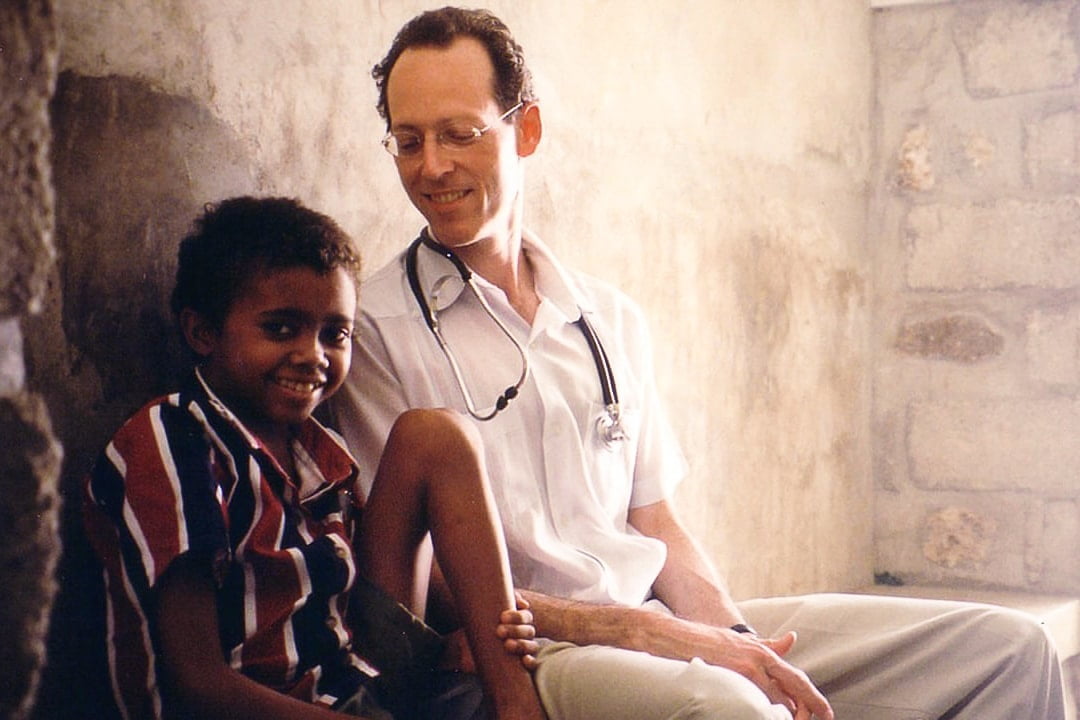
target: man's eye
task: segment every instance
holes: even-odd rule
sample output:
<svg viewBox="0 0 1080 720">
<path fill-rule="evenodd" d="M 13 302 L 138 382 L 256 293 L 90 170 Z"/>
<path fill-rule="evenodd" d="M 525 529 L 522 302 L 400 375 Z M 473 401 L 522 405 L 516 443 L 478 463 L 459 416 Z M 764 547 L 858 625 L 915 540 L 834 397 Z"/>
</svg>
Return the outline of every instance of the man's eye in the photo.
<svg viewBox="0 0 1080 720">
<path fill-rule="evenodd" d="M 399 153 L 407 154 L 417 152 L 420 147 L 422 142 L 419 136 L 411 134 L 397 134 L 394 137 Z"/>
<path fill-rule="evenodd" d="M 456 145 L 467 145 L 473 143 L 478 137 L 475 128 L 468 126 L 461 127 L 451 127 L 446 129 L 442 134 L 445 142 Z"/>
</svg>

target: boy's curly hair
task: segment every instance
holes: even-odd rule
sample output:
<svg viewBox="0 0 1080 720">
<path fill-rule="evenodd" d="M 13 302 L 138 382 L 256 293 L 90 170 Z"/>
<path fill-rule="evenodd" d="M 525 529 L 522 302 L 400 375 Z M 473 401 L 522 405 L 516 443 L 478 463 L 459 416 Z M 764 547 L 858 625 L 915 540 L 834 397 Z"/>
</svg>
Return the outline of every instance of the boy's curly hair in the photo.
<svg viewBox="0 0 1080 720">
<path fill-rule="evenodd" d="M 180 242 L 175 286 L 171 298 L 171 309 L 176 317 L 187 307 L 199 313 L 216 327 L 220 328 L 231 306 L 253 276 L 262 271 L 306 266 L 323 275 L 339 267 L 348 271 L 358 289 L 361 266 L 360 255 L 349 236 L 329 217 L 305 207 L 294 199 L 278 197 L 262 198 L 242 196 L 206 205 L 204 212 L 195 222 L 193 231 Z"/>
</svg>

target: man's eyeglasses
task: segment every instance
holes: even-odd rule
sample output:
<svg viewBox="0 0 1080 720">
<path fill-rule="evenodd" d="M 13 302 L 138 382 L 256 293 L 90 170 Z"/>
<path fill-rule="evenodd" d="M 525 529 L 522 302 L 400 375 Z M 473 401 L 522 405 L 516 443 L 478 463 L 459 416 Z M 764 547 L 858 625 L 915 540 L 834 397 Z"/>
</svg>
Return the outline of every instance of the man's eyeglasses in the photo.
<svg viewBox="0 0 1080 720">
<path fill-rule="evenodd" d="M 435 133 L 435 141 L 439 147 L 452 150 L 463 150 L 474 144 L 498 123 L 503 121 L 523 107 L 522 101 L 499 116 L 497 120 L 481 128 L 465 124 L 453 124 Z M 383 147 L 396 158 L 417 156 L 422 150 L 424 142 L 424 135 L 416 132 L 404 131 L 388 133 L 382 140 Z"/>
</svg>

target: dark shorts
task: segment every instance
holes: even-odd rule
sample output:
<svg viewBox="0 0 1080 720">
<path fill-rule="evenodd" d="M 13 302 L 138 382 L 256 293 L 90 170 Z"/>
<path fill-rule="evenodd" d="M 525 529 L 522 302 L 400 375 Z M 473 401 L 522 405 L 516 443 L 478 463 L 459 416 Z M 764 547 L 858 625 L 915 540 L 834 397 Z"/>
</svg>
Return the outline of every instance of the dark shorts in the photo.
<svg viewBox="0 0 1080 720">
<path fill-rule="evenodd" d="M 381 675 L 354 697 L 334 707 L 342 712 L 378 718 L 376 708 L 391 713 L 393 720 L 486 720 L 480 681 L 474 674 L 435 668 L 445 647 L 443 637 L 380 589 L 362 578 L 358 578 L 352 594 L 349 620 L 354 632 L 354 650 L 380 670 Z"/>
</svg>

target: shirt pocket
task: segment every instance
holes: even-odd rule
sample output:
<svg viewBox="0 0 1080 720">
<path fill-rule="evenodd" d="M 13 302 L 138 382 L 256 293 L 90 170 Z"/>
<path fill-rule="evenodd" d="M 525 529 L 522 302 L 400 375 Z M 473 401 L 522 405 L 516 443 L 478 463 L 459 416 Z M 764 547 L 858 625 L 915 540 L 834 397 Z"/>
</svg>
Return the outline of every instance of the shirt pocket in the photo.
<svg viewBox="0 0 1080 720">
<path fill-rule="evenodd" d="M 633 489 L 634 471 L 641 427 L 641 412 L 639 408 L 621 408 L 617 425 L 621 432 L 617 438 L 605 432 L 605 425 L 609 424 L 609 416 L 603 403 L 591 402 L 584 435 L 584 450 L 588 468 L 587 486 L 598 504 L 602 507 L 609 518 L 624 523 Z"/>
</svg>

